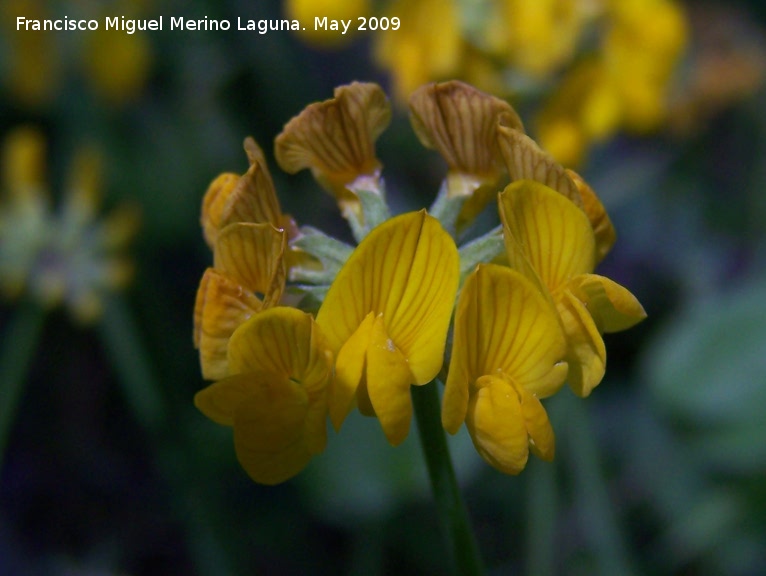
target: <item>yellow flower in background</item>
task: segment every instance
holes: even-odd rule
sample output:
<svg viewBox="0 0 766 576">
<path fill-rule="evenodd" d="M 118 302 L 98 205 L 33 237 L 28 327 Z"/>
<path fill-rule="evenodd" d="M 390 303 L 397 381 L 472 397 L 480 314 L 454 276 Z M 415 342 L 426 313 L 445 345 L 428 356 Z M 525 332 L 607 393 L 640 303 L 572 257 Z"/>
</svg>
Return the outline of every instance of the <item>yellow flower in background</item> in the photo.
<svg viewBox="0 0 766 576">
<path fill-rule="evenodd" d="M 106 293 L 124 288 L 132 276 L 132 262 L 122 253 L 135 233 L 138 222 L 135 210 L 125 207 L 118 208 L 107 218 L 99 221 L 97 214 L 100 198 L 100 158 L 94 150 L 80 149 L 72 164 L 64 198 L 58 212 L 53 212 L 44 179 L 44 140 L 41 134 L 33 129 L 21 128 L 10 134 L 5 140 L 3 153 L 4 195 L 0 204 L 0 286 L 8 297 L 17 298 L 25 291 L 48 308 L 64 303 L 78 321 L 91 323 L 100 315 Z"/>
<path fill-rule="evenodd" d="M 552 461 L 554 454 L 554 434 L 540 399 L 553 395 L 562 386 L 567 375 L 566 342 L 554 308 L 532 282 L 515 270 L 490 264 L 479 266 L 467 279 L 462 289 L 455 314 L 455 324 L 451 360 L 442 405 L 442 424 L 449 433 L 455 434 L 464 421 L 479 455 L 496 468 L 506 474 L 517 474 L 525 467 L 530 451 L 545 460 Z"/>
<path fill-rule="evenodd" d="M 243 324 L 233 333 L 228 348 L 228 360 L 231 375 L 198 392 L 195 397 L 195 405 L 210 419 L 220 424 L 233 427 L 235 449 L 239 462 L 255 482 L 272 485 L 285 481 L 301 471 L 313 456 L 322 452 L 326 446 L 327 388 L 332 376 L 332 353 L 311 315 L 292 308 L 276 307 L 262 312 Z"/>
<path fill-rule="evenodd" d="M 458 2 L 454 0 L 395 0 L 384 10 L 383 15 L 390 18 L 398 17 L 402 25 L 397 31 L 379 32 L 374 37 L 374 57 L 381 67 L 391 72 L 394 94 L 399 102 L 406 103 L 411 93 L 421 85 L 430 81 L 442 80 L 457 76 L 460 68 L 462 43 Z"/>
<path fill-rule="evenodd" d="M 330 414 L 334 427 L 338 429 L 356 402 L 362 414 L 377 416 L 389 442 L 398 446 L 408 434 L 412 413 L 410 386 L 426 384 L 436 376 L 442 367 L 446 338 L 458 283 L 458 254 L 455 244 L 436 219 L 421 211 L 394 217 L 376 228 L 360 243 L 333 282 L 317 315 L 317 320 L 336 356 L 335 378 L 330 391 Z"/>
<path fill-rule="evenodd" d="M 141 93 L 149 79 L 153 59 L 152 48 L 146 35 L 141 33 L 128 34 L 124 32 L 104 30 L 102 25 L 98 30 L 80 34 L 64 34 L 48 31 L 16 30 L 16 17 L 39 20 L 60 18 L 67 16 L 71 19 L 95 19 L 103 22 L 104 17 L 124 16 L 127 20 L 145 17 L 147 3 L 143 0 L 122 0 L 106 4 L 67 2 L 54 4 L 38 0 L 13 0 L 2 5 L 2 21 L 7 28 L 8 56 L 8 89 L 21 105 L 32 108 L 44 107 L 55 103 L 61 91 L 67 88 L 65 81 L 68 73 L 83 74 L 90 89 L 103 104 L 120 107 L 134 101 Z M 109 6 L 108 10 L 102 10 L 101 6 Z"/>
<path fill-rule="evenodd" d="M 523 273 L 551 298 L 557 309 L 566 335 L 568 347 L 566 360 L 569 364 L 568 383 L 578 396 L 587 396 L 603 377 L 606 364 L 606 351 L 601 333 L 626 330 L 647 316 L 638 300 L 625 288 L 605 277 L 593 274 L 597 259 L 596 239 L 590 220 L 584 211 L 560 193 L 539 182 L 522 180 L 509 185 L 500 195 L 499 205 L 509 263 L 511 267 Z"/>
<path fill-rule="evenodd" d="M 296 19 L 302 24 L 299 33 L 305 41 L 320 48 L 335 48 L 346 45 L 357 35 L 360 22 L 357 18 L 370 16 L 371 11 L 370 0 L 285 0 L 285 16 L 290 19 Z M 351 23 L 346 31 L 340 24 L 338 30 L 331 30 L 331 21 L 350 21 Z M 328 26 L 316 27 L 315 18 L 322 22 L 326 20 Z"/>
<path fill-rule="evenodd" d="M 391 110 L 385 94 L 377 84 L 356 82 L 335 88 L 334 98 L 309 105 L 302 112 L 287 123 L 275 142 L 275 156 L 280 167 L 289 173 L 295 173 L 308 167 L 318 182 L 335 196 L 343 212 L 361 213 L 361 206 L 353 189 L 358 188 L 374 192 L 379 190 L 379 177 L 381 165 L 375 154 L 374 142 L 390 122 Z"/>
</svg>

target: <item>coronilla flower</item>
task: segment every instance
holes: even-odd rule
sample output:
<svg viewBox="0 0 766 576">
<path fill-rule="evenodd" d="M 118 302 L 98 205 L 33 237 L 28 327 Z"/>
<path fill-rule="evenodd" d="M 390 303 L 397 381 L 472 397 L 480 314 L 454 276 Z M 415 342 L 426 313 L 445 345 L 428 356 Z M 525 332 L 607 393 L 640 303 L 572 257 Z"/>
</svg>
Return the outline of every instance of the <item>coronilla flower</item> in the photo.
<svg viewBox="0 0 766 576">
<path fill-rule="evenodd" d="M 341 434 L 343 421 L 356 406 L 363 415 L 376 417 L 388 441 L 396 447 L 408 436 L 413 413 L 412 386 L 429 386 L 438 377 L 446 377 L 441 424 L 453 434 L 465 423 L 478 452 L 495 468 L 513 475 L 523 470 L 530 452 L 548 461 L 554 457 L 554 434 L 541 400 L 555 393 L 567 380 L 579 395 L 586 396 L 604 374 L 605 352 L 601 333 L 627 328 L 645 316 L 639 302 L 624 288 L 592 271 L 616 240 L 613 227 L 598 197 L 578 174 L 561 166 L 526 134 L 518 115 L 509 104 L 458 81 L 422 86 L 411 98 L 411 121 L 421 143 L 440 152 L 449 169 L 432 208 L 390 217 L 374 143 L 391 114 L 383 91 L 377 85 L 356 83 L 336 88 L 334 99 L 311 105 L 287 124 L 275 143 L 277 162 L 289 172 L 309 167 L 319 183 L 334 194 L 358 245 L 351 246 L 306 226 L 299 229 L 281 213 L 261 151 L 250 139 L 245 143 L 251 165 L 246 175 L 223 174 L 213 181 L 203 200 L 202 230 L 214 253 L 213 264 L 203 275 L 195 308 L 195 341 L 200 350 L 204 377 L 218 381 L 197 395 L 196 404 L 211 420 L 233 426 L 237 456 L 254 481 L 277 484 L 299 472 L 326 445 L 325 418 Z M 490 194 L 498 193 L 506 173 L 514 183 L 498 196 L 502 225 L 460 245 L 460 224 L 471 221 Z M 286 293 L 300 305 L 300 311 L 284 307 Z M 447 342 L 452 341 L 448 372 L 444 371 Z M 304 259 L 287 260 L 295 252 Z"/>
<path fill-rule="evenodd" d="M 235 448 L 238 460 L 253 480 L 265 484 L 278 484 L 300 472 L 313 456 L 322 452 L 326 444 L 327 387 L 332 375 L 332 354 L 316 324 L 310 315 L 292 308 L 276 307 L 258 314 L 242 325 L 232 335 L 228 348 L 229 376 L 200 391 L 195 397 L 195 404 L 207 417 L 220 424 L 233 427 Z"/>
<path fill-rule="evenodd" d="M 570 367 L 567 381 L 578 396 L 587 396 L 603 377 L 606 364 L 606 352 L 601 333 L 627 329 L 645 317 L 645 312 L 634 296 L 625 288 L 605 277 L 593 274 L 597 257 L 596 237 L 590 221 L 584 211 L 560 193 L 540 183 L 528 180 L 522 180 L 508 186 L 500 195 L 500 213 L 503 224 L 507 254 L 511 266 L 525 274 L 547 294 L 556 305 L 567 339 L 568 346 L 567 359 Z"/>
<path fill-rule="evenodd" d="M 92 150 L 80 150 L 73 161 L 65 195 L 58 211 L 53 211 L 44 181 L 43 137 L 33 129 L 18 129 L 6 138 L 4 150 L 3 165 L 5 195 L 0 203 L 0 286 L 6 295 L 13 298 L 27 292 L 35 300 L 50 308 L 64 303 L 77 320 L 85 323 L 94 321 L 100 314 L 105 296 L 124 287 L 132 277 L 132 262 L 122 253 L 137 229 L 137 214 L 132 208 L 120 207 L 104 220 L 96 219 L 100 197 L 100 163 L 98 154 Z"/>
<path fill-rule="evenodd" d="M 442 367 L 446 337 L 458 282 L 458 253 L 453 241 L 436 220 L 422 211 L 398 216 L 374 229 L 356 249 L 333 283 L 317 316 L 317 323 L 322 327 L 337 358 L 335 378 L 330 398 L 330 415 L 337 430 L 356 401 L 361 412 L 377 416 L 389 441 L 396 446 L 407 436 L 412 413 L 409 386 L 429 383 Z"/>
<path fill-rule="evenodd" d="M 275 155 L 280 167 L 291 174 L 308 167 L 319 183 L 335 196 L 342 211 L 361 214 L 361 208 L 355 189 L 361 189 L 374 192 L 380 189 L 379 178 L 381 165 L 375 155 L 374 142 L 390 122 L 391 113 L 388 101 L 381 88 L 373 83 L 355 83 L 337 88 L 332 99 L 310 105 L 288 123 L 275 141 Z"/>
<path fill-rule="evenodd" d="M 562 386 L 567 375 L 566 342 L 554 308 L 534 284 L 515 270 L 490 264 L 478 266 L 463 286 L 455 315 L 455 325 L 450 368 L 443 399 L 442 422 L 446 431 L 455 434 L 464 420 L 477 450 L 485 460 L 504 473 L 517 474 L 524 468 L 530 451 L 546 461 L 554 457 L 554 435 L 548 418 L 540 400 L 553 394 Z"/>
</svg>

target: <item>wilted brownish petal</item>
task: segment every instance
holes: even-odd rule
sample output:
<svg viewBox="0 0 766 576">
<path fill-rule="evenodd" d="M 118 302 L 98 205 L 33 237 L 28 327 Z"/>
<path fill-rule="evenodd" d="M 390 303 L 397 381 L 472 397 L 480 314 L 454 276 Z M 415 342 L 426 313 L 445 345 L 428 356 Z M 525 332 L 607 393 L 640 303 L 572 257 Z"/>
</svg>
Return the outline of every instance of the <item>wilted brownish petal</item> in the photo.
<svg viewBox="0 0 766 576">
<path fill-rule="evenodd" d="M 523 124 L 514 109 L 506 102 L 459 81 L 425 84 L 410 96 L 410 121 L 417 135 L 423 145 L 439 152 L 446 161 L 450 170 L 474 176 L 483 182 L 496 180 L 504 170 L 503 160 L 497 143 L 497 128 L 501 125 L 523 132 Z"/>
<path fill-rule="evenodd" d="M 391 113 L 390 106 L 384 92 L 377 84 L 356 82 L 335 88 L 334 98 L 310 105 L 287 123 L 275 142 L 275 155 L 280 166 L 290 174 L 309 167 L 322 185 L 338 195 L 360 175 L 373 175 L 381 166 L 375 155 L 374 142 L 390 121 Z"/>
<path fill-rule="evenodd" d="M 498 143 L 512 182 L 525 179 L 537 181 L 561 193 L 581 208 L 584 206 L 577 187 L 565 170 L 552 156 L 540 148 L 531 138 L 519 131 L 502 125 L 498 129 Z"/>
<path fill-rule="evenodd" d="M 595 235 L 596 243 L 596 263 L 602 260 L 611 249 L 616 240 L 616 232 L 612 223 L 603 205 L 593 189 L 584 181 L 580 175 L 571 170 L 567 169 L 566 172 L 572 180 L 580 193 L 583 204 L 583 208 L 588 217 Z"/>
<path fill-rule="evenodd" d="M 271 177 L 261 150 L 252 138 L 246 138 L 244 145 L 250 164 L 248 171 L 242 177 L 232 173 L 222 173 L 210 185 L 203 199 L 201 222 L 206 242 L 213 249 L 218 232 L 227 225 L 236 222 L 269 223 L 281 228 L 283 224 L 283 218 Z"/>
</svg>

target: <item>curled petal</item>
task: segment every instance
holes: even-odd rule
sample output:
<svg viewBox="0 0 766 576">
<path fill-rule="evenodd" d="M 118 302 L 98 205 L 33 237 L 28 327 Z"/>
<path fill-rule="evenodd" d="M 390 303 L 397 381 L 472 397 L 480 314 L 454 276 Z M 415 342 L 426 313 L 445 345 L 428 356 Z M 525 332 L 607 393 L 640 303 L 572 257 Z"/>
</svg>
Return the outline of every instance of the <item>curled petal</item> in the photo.
<svg viewBox="0 0 766 576">
<path fill-rule="evenodd" d="M 244 145 L 250 164 L 248 171 L 242 177 L 232 173 L 222 173 L 210 184 L 203 199 L 201 221 L 206 242 L 213 249 L 218 231 L 233 222 L 270 223 L 278 227 L 284 227 L 284 221 L 271 177 L 261 150 L 252 138 L 246 138 Z"/>
<path fill-rule="evenodd" d="M 286 270 L 283 258 L 287 241 L 286 233 L 282 230 L 275 228 L 270 224 L 232 223 L 219 232 L 214 252 L 214 267 L 224 272 L 235 281 L 251 291 L 262 295 L 263 307 L 269 307 L 278 304 L 284 290 L 286 279 Z"/>
<path fill-rule="evenodd" d="M 596 263 L 600 262 L 609 252 L 616 241 L 616 232 L 612 223 L 603 205 L 598 197 L 591 187 L 574 171 L 567 169 L 566 172 L 575 184 L 579 192 L 583 202 L 583 208 L 590 222 L 595 235 L 596 249 Z"/>
<path fill-rule="evenodd" d="M 592 272 L 595 265 L 595 238 L 589 221 L 585 213 L 563 196 L 547 186 L 534 181 L 524 180 L 509 185 L 499 196 L 499 208 L 505 236 L 507 252 L 511 265 L 527 274 L 527 262 L 545 285 L 553 294 L 575 275 Z"/>
<path fill-rule="evenodd" d="M 450 367 L 443 399 L 442 422 L 447 431 L 454 434 L 465 419 L 471 384 L 483 376 L 501 373 L 512 379 L 518 386 L 541 398 L 552 395 L 561 387 L 567 374 L 565 338 L 553 307 L 536 286 L 515 270 L 495 265 L 479 265 L 466 281 L 461 292 L 455 316 L 455 325 Z"/>
<path fill-rule="evenodd" d="M 263 307 L 262 302 L 238 283 L 212 268 L 208 268 L 204 273 L 197 292 L 194 313 L 194 344 L 200 351 L 200 360 L 203 378 L 211 380 L 223 378 L 228 375 L 227 346 L 233 331 Z"/>
<path fill-rule="evenodd" d="M 355 82 L 335 89 L 334 98 L 309 105 L 302 112 L 287 123 L 275 142 L 275 153 L 278 164 L 287 172 L 294 173 L 306 168 L 310 168 L 316 179 L 342 202 L 358 202 L 353 193 L 346 188 L 361 176 L 376 176 L 381 166 L 375 155 L 374 142 L 391 120 L 391 110 L 385 94 L 377 84 Z"/>
<path fill-rule="evenodd" d="M 590 313 L 584 304 L 568 290 L 564 290 L 557 303 L 562 324 L 567 337 L 568 349 L 567 358 L 569 365 L 569 372 L 567 380 L 570 387 L 579 397 L 587 397 L 591 392 L 601 381 L 605 373 L 606 363 L 606 351 L 603 339 Z"/>
<path fill-rule="evenodd" d="M 450 171 L 473 177 L 480 183 L 494 183 L 505 170 L 497 141 L 497 126 L 502 125 L 523 131 L 523 126 L 519 117 L 507 102 L 484 93 L 469 85 L 459 81 L 426 84 L 413 93 L 410 99 L 410 120 L 417 135 L 423 145 L 438 151 L 448 164 Z"/>
<path fill-rule="evenodd" d="M 594 320 L 600 332 L 615 332 L 628 329 L 642 320 L 646 317 L 646 312 L 640 303 L 630 291 L 608 278 L 593 274 L 588 274 L 574 277 L 568 284 L 568 288 L 580 301 L 584 303 Z"/>
<path fill-rule="evenodd" d="M 578 207 L 582 208 L 583 202 L 577 187 L 565 170 L 551 155 L 541 149 L 530 137 L 518 130 L 500 125 L 497 130 L 498 134 L 498 143 L 512 182 L 527 179 L 541 183 L 559 192 L 571 201 Z"/>
</svg>

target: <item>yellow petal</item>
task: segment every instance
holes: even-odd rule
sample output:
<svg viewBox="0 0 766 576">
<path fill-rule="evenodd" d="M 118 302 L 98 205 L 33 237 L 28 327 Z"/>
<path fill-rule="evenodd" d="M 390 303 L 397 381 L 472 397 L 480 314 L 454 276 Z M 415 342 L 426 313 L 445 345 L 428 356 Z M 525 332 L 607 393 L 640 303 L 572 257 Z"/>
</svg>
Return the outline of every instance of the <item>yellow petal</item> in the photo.
<svg viewBox="0 0 766 576">
<path fill-rule="evenodd" d="M 579 190 L 583 203 L 583 208 L 590 222 L 595 235 L 596 251 L 596 263 L 600 262 L 609 252 L 616 241 L 616 232 L 612 223 L 603 205 L 598 197 L 592 189 L 576 172 L 567 169 L 566 171 Z"/>
<path fill-rule="evenodd" d="M 238 460 L 250 477 L 258 483 L 273 485 L 285 481 L 300 472 L 308 463 L 313 455 L 306 442 L 305 425 L 309 402 L 306 392 L 301 386 L 287 379 L 279 381 L 253 382 L 252 393 L 236 410 L 234 421 L 234 442 Z"/>
<path fill-rule="evenodd" d="M 353 409 L 355 395 L 363 377 L 367 358 L 367 350 L 370 345 L 372 330 L 375 319 L 374 313 L 370 312 L 343 344 L 338 353 L 335 370 L 335 377 L 331 385 L 329 396 L 329 412 L 334 428 L 338 431 L 349 412 Z M 328 335 L 332 334 L 326 324 L 320 324 Z"/>
<path fill-rule="evenodd" d="M 311 395 L 324 393 L 332 375 L 332 353 L 323 334 L 310 315 L 294 308 L 284 307 L 276 307 L 260 312 L 236 330 L 229 343 L 228 352 L 230 370 L 232 374 L 258 372 L 264 371 L 284 375 L 294 382 L 299 383 Z"/>
<path fill-rule="evenodd" d="M 459 272 L 458 253 L 453 241 L 436 219 L 421 211 L 401 215 L 387 221 L 373 230 L 360 244 L 340 271 L 330 288 L 317 316 L 317 323 L 321 325 L 333 349 L 338 350 L 351 336 L 370 312 L 382 315 L 389 336 L 408 361 L 416 384 L 424 384 L 433 379 L 441 368 L 447 332 L 457 287 Z"/>
<path fill-rule="evenodd" d="M 570 387 L 579 397 L 587 397 L 600 382 L 604 376 L 606 364 L 606 352 L 604 343 L 596 325 L 588 310 L 582 302 L 568 290 L 564 290 L 558 302 L 559 314 L 567 337 L 568 351 L 569 372 L 567 380 Z"/>
<path fill-rule="evenodd" d="M 521 403 L 521 410 L 529 440 L 529 447 L 533 454 L 545 461 L 552 461 L 555 454 L 555 438 L 552 426 L 543 405 L 537 397 L 520 386 L 516 386 L 516 390 L 519 395 Z"/>
<path fill-rule="evenodd" d="M 377 84 L 355 82 L 334 89 L 334 98 L 309 105 L 298 115 L 289 121 L 275 141 L 275 155 L 280 166 L 290 174 L 309 167 L 320 183 L 340 199 L 352 200 L 355 196 L 345 188 L 361 175 L 375 175 L 381 166 L 375 155 L 374 142 L 391 120 L 391 110 L 385 94 Z"/>
<path fill-rule="evenodd" d="M 555 309 L 535 286 L 518 272 L 508 268 L 490 264 L 478 266 L 465 282 L 457 305 L 450 367 L 443 400 L 442 423 L 449 432 L 455 433 L 464 419 L 470 386 L 482 376 L 503 373 L 513 380 L 518 386 L 542 398 L 555 393 L 562 385 L 567 373 L 565 358 L 567 346 Z"/>
<path fill-rule="evenodd" d="M 242 177 L 232 173 L 222 173 L 209 186 L 203 198 L 201 221 L 206 241 L 210 247 L 214 247 L 218 231 L 227 225 L 236 222 L 270 223 L 277 227 L 283 227 L 283 216 L 276 195 L 271 177 L 261 150 L 252 138 L 246 138 L 244 145 L 250 164 L 248 171 Z"/>
<path fill-rule="evenodd" d="M 284 290 L 286 279 L 286 270 L 283 258 L 287 240 L 285 231 L 274 228 L 271 224 L 233 223 L 219 231 L 214 252 L 214 267 L 224 272 L 234 280 L 249 290 L 262 295 L 264 307 L 269 307 L 278 303 Z"/>
<path fill-rule="evenodd" d="M 553 294 L 575 275 L 592 272 L 595 265 L 595 238 L 589 221 L 584 212 L 563 196 L 543 184 L 527 180 L 511 183 L 499 196 L 500 213 L 503 224 L 507 250 L 511 265 L 525 273 L 519 252 Z"/>
<path fill-rule="evenodd" d="M 522 471 L 528 459 L 529 449 L 529 440 L 519 398 L 511 383 L 498 376 L 483 376 L 477 384 L 478 388 L 476 393 L 471 395 L 467 413 L 466 424 L 477 452 L 491 465 L 504 473 L 515 475 Z"/>
<path fill-rule="evenodd" d="M 459 81 L 427 84 L 415 91 L 410 98 L 410 120 L 417 135 L 423 145 L 429 148 L 436 149 L 447 162 L 450 171 L 474 176 L 480 182 L 494 182 L 505 170 L 497 142 L 497 128 L 499 124 L 523 131 L 522 122 L 511 106 L 506 102 Z"/>
<path fill-rule="evenodd" d="M 367 388 L 370 400 L 388 441 L 394 446 L 399 445 L 408 435 L 413 410 L 410 392 L 410 385 L 413 379 L 407 360 L 389 337 L 381 314 L 375 319 L 367 355 Z"/>
<path fill-rule="evenodd" d="M 544 151 L 530 138 L 521 131 L 500 125 L 497 129 L 499 146 L 507 167 L 512 182 L 526 179 L 535 181 L 545 185 L 561 193 L 578 207 L 582 208 L 583 204 L 580 194 L 575 184 L 567 174 L 565 170 L 551 155 Z"/>
<path fill-rule="evenodd" d="M 594 320 L 600 332 L 615 332 L 627 329 L 638 323 L 646 317 L 646 313 L 641 304 L 629 290 L 606 277 L 593 274 L 588 274 L 574 277 L 568 284 L 568 288 L 580 301 L 584 303 Z"/>
<path fill-rule="evenodd" d="M 42 133 L 35 129 L 23 127 L 13 131 L 4 139 L 2 154 L 2 167 L 3 191 L 9 194 L 15 195 L 20 199 L 29 195 L 37 196 L 43 193 L 45 185 L 45 139 Z"/>
<path fill-rule="evenodd" d="M 228 375 L 227 347 L 233 331 L 262 308 L 262 303 L 239 284 L 212 268 L 208 268 L 205 272 L 199 286 L 196 297 L 194 315 L 194 344 L 200 351 L 200 360 L 203 378 L 208 379 L 219 379 Z"/>
<path fill-rule="evenodd" d="M 266 381 L 283 379 L 283 376 L 267 373 L 260 374 L 238 375 L 227 377 L 212 384 L 195 394 L 194 399 L 195 406 L 208 418 L 221 425 L 233 426 L 235 413 L 238 407 L 253 394 L 252 389 L 252 383 L 258 381 Z"/>
</svg>

